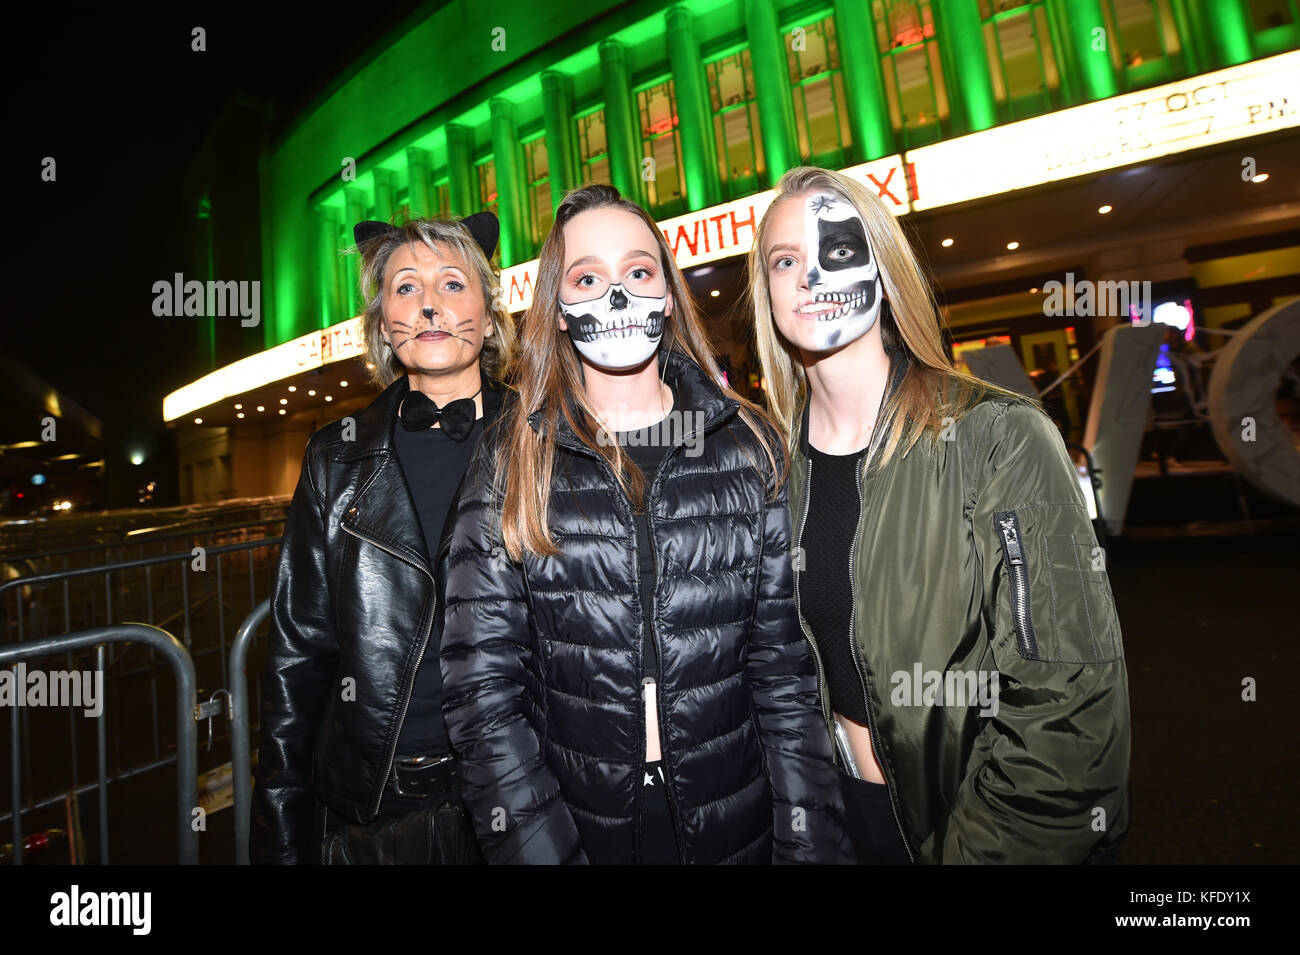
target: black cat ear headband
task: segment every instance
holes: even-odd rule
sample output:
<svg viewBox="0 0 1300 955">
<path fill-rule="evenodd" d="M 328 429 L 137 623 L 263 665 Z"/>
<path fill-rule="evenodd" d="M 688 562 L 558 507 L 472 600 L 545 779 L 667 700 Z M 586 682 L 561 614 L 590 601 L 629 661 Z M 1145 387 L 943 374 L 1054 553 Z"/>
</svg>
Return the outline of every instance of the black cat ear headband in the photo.
<svg viewBox="0 0 1300 955">
<path fill-rule="evenodd" d="M 485 211 L 473 214 L 458 221 L 468 229 L 486 256 L 489 260 L 496 248 L 499 236 L 499 221 L 493 213 Z M 397 228 L 385 222 L 374 220 L 368 220 L 355 224 L 354 229 L 354 241 L 358 247 L 371 239 L 387 234 L 397 232 Z"/>
</svg>

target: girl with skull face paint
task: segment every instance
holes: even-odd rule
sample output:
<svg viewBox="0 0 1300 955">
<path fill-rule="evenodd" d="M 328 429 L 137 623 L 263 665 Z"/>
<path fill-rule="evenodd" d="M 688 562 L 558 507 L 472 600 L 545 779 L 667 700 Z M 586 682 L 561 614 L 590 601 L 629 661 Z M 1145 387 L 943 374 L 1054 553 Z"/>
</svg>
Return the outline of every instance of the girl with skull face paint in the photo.
<svg viewBox="0 0 1300 955">
<path fill-rule="evenodd" d="M 783 445 L 766 414 L 725 386 L 673 255 L 651 217 L 608 185 L 591 185 L 568 194 L 541 252 L 535 296 L 524 320 L 512 380 L 518 390 L 470 466 L 453 540 L 442 660 L 447 724 L 464 766 L 466 800 L 490 862 L 692 863 L 841 861 L 847 854 L 840 799 L 811 650 L 793 612 Z"/>
<path fill-rule="evenodd" d="M 786 173 L 758 229 L 749 264 L 758 346 L 770 409 L 789 437 L 797 604 L 826 670 L 825 699 L 837 745 L 847 816 L 860 862 L 1075 862 L 1108 860 L 1127 828 L 1128 704 L 1118 620 L 1104 571 L 1095 572 L 1095 537 L 1062 438 L 1036 404 L 954 369 L 932 294 L 893 214 L 862 185 L 838 173 L 805 166 Z"/>
</svg>

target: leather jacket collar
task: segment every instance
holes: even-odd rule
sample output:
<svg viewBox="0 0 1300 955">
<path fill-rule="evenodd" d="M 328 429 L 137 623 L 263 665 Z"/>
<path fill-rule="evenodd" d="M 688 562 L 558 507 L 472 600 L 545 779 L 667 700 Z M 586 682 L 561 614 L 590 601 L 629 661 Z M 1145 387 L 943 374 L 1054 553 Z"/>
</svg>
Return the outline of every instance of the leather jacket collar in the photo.
<svg viewBox="0 0 1300 955">
<path fill-rule="evenodd" d="M 739 408 L 739 402 L 723 393 L 722 389 L 690 358 L 675 350 L 660 348 L 657 354 L 658 367 L 674 393 L 674 411 L 702 411 L 704 415 L 704 429 L 706 433 L 732 416 Z M 593 453 L 575 434 L 565 418 L 560 414 L 557 421 L 556 442 L 560 445 L 579 452 Z M 529 423 L 535 431 L 540 431 L 542 413 L 539 408 L 528 416 Z M 693 430 L 679 435 L 678 443 L 684 443 L 694 434 Z"/>
<path fill-rule="evenodd" d="M 393 435 L 399 403 L 410 390 L 408 377 L 404 375 L 388 386 L 370 405 L 355 415 L 355 440 L 342 442 L 334 456 L 339 462 L 359 462 L 358 489 L 347 507 L 342 522 L 349 530 L 432 574 L 436 555 L 429 555 L 413 499 L 397 457 Z M 481 371 L 484 428 L 492 423 L 500 413 L 508 387 Z M 439 556 L 449 547 L 457 506 L 453 500 L 439 545 Z"/>
</svg>

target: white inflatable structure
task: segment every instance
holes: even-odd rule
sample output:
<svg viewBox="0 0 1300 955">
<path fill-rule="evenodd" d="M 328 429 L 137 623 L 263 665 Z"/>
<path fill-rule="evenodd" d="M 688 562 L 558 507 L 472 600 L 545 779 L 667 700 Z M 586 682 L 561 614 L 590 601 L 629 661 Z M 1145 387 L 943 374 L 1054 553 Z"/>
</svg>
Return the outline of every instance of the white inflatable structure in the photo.
<svg viewBox="0 0 1300 955">
<path fill-rule="evenodd" d="M 1217 355 L 1209 385 L 1209 417 L 1214 437 L 1232 467 L 1260 489 L 1293 505 L 1300 506 L 1300 450 L 1295 433 L 1278 416 L 1276 396 L 1283 375 L 1300 354 L 1300 298 L 1292 299 L 1265 311 L 1245 325 Z"/>
<path fill-rule="evenodd" d="M 1166 326 L 1157 323 L 1144 326 L 1122 325 L 1111 328 L 1104 335 L 1100 353 L 1100 363 L 1092 394 L 1083 443 L 1092 456 L 1094 472 L 1100 480 L 1097 496 L 1098 510 L 1109 534 L 1118 535 L 1122 532 L 1142 441 L 1149 416 L 1152 378 Z"/>
</svg>

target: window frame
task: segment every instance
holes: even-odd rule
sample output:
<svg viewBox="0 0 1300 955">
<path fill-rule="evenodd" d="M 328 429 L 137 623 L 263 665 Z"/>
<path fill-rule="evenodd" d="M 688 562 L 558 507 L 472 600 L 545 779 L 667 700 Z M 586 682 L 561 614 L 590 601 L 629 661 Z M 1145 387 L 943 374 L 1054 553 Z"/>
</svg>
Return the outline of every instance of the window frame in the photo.
<svg viewBox="0 0 1300 955">
<path fill-rule="evenodd" d="M 834 31 L 836 66 L 829 66 L 812 76 L 801 76 L 797 81 L 790 79 L 793 51 L 787 44 L 785 60 L 785 75 L 790 84 L 796 128 L 796 146 L 800 149 L 800 162 L 832 168 L 840 168 L 852 160 L 852 125 L 848 121 L 848 102 L 838 41 L 840 29 L 835 17 L 833 7 L 824 6 L 818 11 L 808 12 L 791 21 L 781 29 L 783 33 L 815 25 L 819 26 L 829 21 Z M 828 81 L 838 141 L 838 147 L 817 151 L 811 124 L 808 117 L 807 86 Z M 799 141 L 801 131 L 806 137 L 808 147 L 806 156 Z M 828 63 L 830 58 L 830 41 L 823 35 Z M 803 120 L 800 124 L 800 108 L 801 104 Z"/>
<path fill-rule="evenodd" d="M 752 55 L 748 72 L 741 66 L 747 98 L 735 104 L 724 104 L 718 109 L 713 109 L 716 64 L 734 57 L 743 57 L 750 49 L 749 44 L 743 41 L 734 43 L 703 62 L 705 84 L 709 94 L 710 117 L 713 129 L 715 151 L 717 155 L 720 183 L 728 199 L 736 199 L 757 191 L 766 173 L 766 158 L 755 114 L 758 108 L 757 89 L 752 70 Z M 737 178 L 730 175 L 731 166 L 725 136 L 726 125 L 725 114 L 743 110 L 749 130 L 749 149 L 753 172 L 750 176 Z"/>
<path fill-rule="evenodd" d="M 680 130 L 680 122 L 671 122 L 669 131 L 645 136 L 647 114 L 642 105 L 642 94 L 659 87 L 667 87 L 666 95 L 671 106 L 673 119 L 678 117 L 676 102 L 676 87 L 671 72 L 661 72 L 653 80 L 636 84 L 632 91 L 636 108 L 637 135 L 640 145 L 640 156 L 637 170 L 639 185 L 638 189 L 643 206 L 656 218 L 669 218 L 687 212 L 686 185 L 683 166 Z M 653 148 L 647 153 L 647 148 L 651 143 L 670 136 L 675 157 L 679 192 L 678 197 L 667 202 L 651 203 L 649 184 L 641 175 L 641 160 L 654 157 Z M 656 198 L 658 195 L 659 165 L 656 161 Z"/>
</svg>

